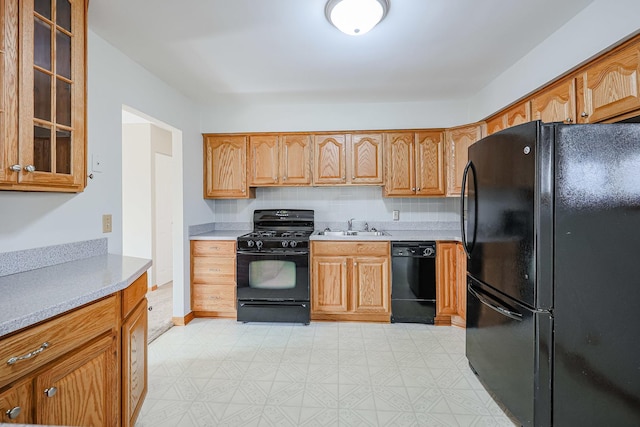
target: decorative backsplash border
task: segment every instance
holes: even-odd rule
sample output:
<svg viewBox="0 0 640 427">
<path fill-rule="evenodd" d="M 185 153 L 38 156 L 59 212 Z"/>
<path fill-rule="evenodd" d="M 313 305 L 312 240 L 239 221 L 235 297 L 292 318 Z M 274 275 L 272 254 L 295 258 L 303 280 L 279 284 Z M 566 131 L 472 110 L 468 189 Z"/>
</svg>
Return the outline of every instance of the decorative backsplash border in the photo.
<svg viewBox="0 0 640 427">
<path fill-rule="evenodd" d="M 108 238 L 100 238 L 91 240 L 55 245 L 44 247 L 10 252 L 0 253 L 0 276 L 5 276 L 45 267 L 95 256 L 107 254 L 108 248 Z"/>
</svg>

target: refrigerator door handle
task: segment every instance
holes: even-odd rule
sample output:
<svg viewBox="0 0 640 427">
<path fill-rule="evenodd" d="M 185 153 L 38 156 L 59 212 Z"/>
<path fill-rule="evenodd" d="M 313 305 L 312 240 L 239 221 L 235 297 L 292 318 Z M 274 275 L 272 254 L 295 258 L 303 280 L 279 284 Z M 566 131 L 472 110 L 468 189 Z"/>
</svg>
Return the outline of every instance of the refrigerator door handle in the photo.
<svg viewBox="0 0 640 427">
<path fill-rule="evenodd" d="M 472 242 L 471 247 L 468 246 L 467 238 L 465 226 L 465 218 L 464 214 L 465 210 L 465 193 L 467 189 L 467 180 L 470 169 L 473 173 L 473 178 L 475 181 L 475 168 L 470 160 L 465 167 L 463 174 L 461 188 L 461 198 L 460 196 L 461 204 L 460 216 L 461 220 L 461 229 L 462 245 L 465 253 L 468 259 L 472 258 L 470 254 L 471 253 L 475 244 L 475 224 L 473 229 L 474 231 L 474 238 Z M 477 206 L 477 203 L 474 203 L 474 206 Z M 476 216 L 474 214 L 474 219 Z"/>
<path fill-rule="evenodd" d="M 521 314 L 504 308 L 496 304 L 492 304 L 487 298 L 481 295 L 476 291 L 475 291 L 470 284 L 468 287 L 468 291 L 474 296 L 483 304 L 503 315 L 508 317 L 514 320 L 522 321 L 522 316 Z"/>
</svg>

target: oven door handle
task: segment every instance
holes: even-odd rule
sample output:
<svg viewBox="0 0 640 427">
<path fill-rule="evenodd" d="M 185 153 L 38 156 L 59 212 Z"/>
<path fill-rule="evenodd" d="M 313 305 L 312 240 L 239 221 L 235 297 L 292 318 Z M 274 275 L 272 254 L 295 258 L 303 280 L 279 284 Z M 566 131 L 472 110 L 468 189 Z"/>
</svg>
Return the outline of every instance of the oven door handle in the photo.
<svg viewBox="0 0 640 427">
<path fill-rule="evenodd" d="M 270 252 L 262 251 L 246 251 L 238 250 L 237 253 L 239 255 L 247 255 L 270 256 L 291 256 L 300 255 L 305 256 L 309 255 L 309 251 L 280 251 L 276 252 L 268 251 Z"/>
<path fill-rule="evenodd" d="M 263 303 L 249 302 L 251 303 L 243 302 L 239 302 L 240 307 L 250 306 L 251 307 L 273 307 L 274 305 L 299 306 L 300 306 L 307 309 L 308 303 L 299 303 L 283 302 L 279 301 L 276 303 Z"/>
</svg>

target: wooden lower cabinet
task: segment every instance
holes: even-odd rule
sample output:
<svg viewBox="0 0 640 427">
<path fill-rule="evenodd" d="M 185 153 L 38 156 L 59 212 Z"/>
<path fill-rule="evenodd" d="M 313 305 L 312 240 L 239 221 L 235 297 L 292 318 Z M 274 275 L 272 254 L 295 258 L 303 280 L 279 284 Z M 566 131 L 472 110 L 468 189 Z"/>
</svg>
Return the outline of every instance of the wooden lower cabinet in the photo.
<svg viewBox="0 0 640 427">
<path fill-rule="evenodd" d="M 311 320 L 329 320 L 390 322 L 390 242 L 374 242 L 312 241 L 311 246 Z"/>
<path fill-rule="evenodd" d="M 36 420 L 38 424 L 77 426 L 112 426 L 118 424 L 118 400 L 113 398 L 117 395 L 117 378 L 112 374 L 118 371 L 117 350 L 117 340 L 115 335 L 107 335 L 76 353 L 60 361 L 36 377 L 34 390 L 36 407 Z"/>
<path fill-rule="evenodd" d="M 466 257 L 461 243 L 451 242 L 437 242 L 436 254 L 436 316 L 434 322 L 437 325 L 454 325 L 462 327 L 466 327 Z"/>
<path fill-rule="evenodd" d="M 146 299 L 139 289 L 146 288 L 147 280 L 145 272 L 129 287 L 122 291 L 39 324 L 22 330 L 0 339 L 0 359 L 8 361 L 0 366 L 0 423 L 40 424 L 74 426 L 133 426 L 147 391 L 147 310 Z M 136 295 L 139 300 L 132 312 L 128 310 L 129 304 L 135 301 Z M 19 358 L 35 351 L 37 356 Z M 15 356 L 14 362 L 8 363 Z"/>
<path fill-rule="evenodd" d="M 34 423 L 32 407 L 33 409 L 32 379 L 30 379 L 19 382 L 0 392 L 0 424 L 5 423 L 30 424 Z"/>
<path fill-rule="evenodd" d="M 145 297 L 125 320 L 122 327 L 122 424 L 126 426 L 134 426 L 147 393 L 147 340 L 148 336 L 147 323 L 147 301 Z"/>
<path fill-rule="evenodd" d="M 199 240 L 191 242 L 191 309 L 196 317 L 213 317 L 236 318 L 237 314 L 236 305 L 236 241 Z"/>
</svg>

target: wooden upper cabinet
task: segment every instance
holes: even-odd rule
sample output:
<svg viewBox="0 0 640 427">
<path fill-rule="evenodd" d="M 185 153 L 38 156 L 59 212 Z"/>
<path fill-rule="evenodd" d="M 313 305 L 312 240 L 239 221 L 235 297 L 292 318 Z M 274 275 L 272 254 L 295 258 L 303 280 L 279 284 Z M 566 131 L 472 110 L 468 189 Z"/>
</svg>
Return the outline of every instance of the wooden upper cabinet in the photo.
<svg viewBox="0 0 640 427">
<path fill-rule="evenodd" d="M 18 87 L 17 68 L 18 42 L 17 37 L 18 19 L 17 0 L 5 0 L 0 3 L 0 23 L 2 27 L 0 34 L 0 91 L 0 138 L 0 184 L 7 183 L 16 183 L 22 167 L 18 164 L 18 139 L 17 135 L 18 127 Z M 13 172 L 12 168 L 15 164 L 18 170 Z"/>
<path fill-rule="evenodd" d="M 415 175 L 415 134 L 412 132 L 397 132 L 393 133 L 389 132 L 384 134 L 386 151 L 385 159 L 386 165 L 385 186 L 383 192 L 384 196 L 410 196 L 415 195 L 416 190 Z"/>
<path fill-rule="evenodd" d="M 204 198 L 246 198 L 253 197 L 254 193 L 249 191 L 247 183 L 247 136 L 205 135 L 204 140 Z"/>
<path fill-rule="evenodd" d="M 416 165 L 415 169 L 416 177 L 415 183 L 416 187 L 416 194 L 424 196 L 443 196 L 446 194 L 445 163 L 444 158 L 445 150 L 444 133 L 436 130 L 435 132 L 420 132 L 416 133 L 415 144 L 415 151 Z"/>
<path fill-rule="evenodd" d="M 249 185 L 259 186 L 262 185 L 276 185 L 279 181 L 279 137 L 276 135 L 253 135 L 249 137 L 249 158 L 250 162 L 249 175 Z"/>
<path fill-rule="evenodd" d="M 531 104 L 532 120 L 540 120 L 546 123 L 555 122 L 576 123 L 576 79 L 572 77 L 561 81 L 543 90 L 535 95 L 531 100 Z"/>
<path fill-rule="evenodd" d="M 350 163 L 350 184 L 366 184 L 373 185 L 378 184 L 383 185 L 383 141 L 382 134 L 352 134 L 349 146 L 348 154 L 351 160 Z"/>
<path fill-rule="evenodd" d="M 3 138 L 0 142 L 0 184 L 2 189 L 78 192 L 84 189 L 86 181 L 86 99 L 86 28 L 87 3 L 82 0 L 59 0 L 52 2 L 6 0 L 1 3 L 3 8 L 2 61 L 2 89 L 4 94 L 0 112 L 0 126 Z"/>
<path fill-rule="evenodd" d="M 589 65 L 586 70 L 578 78 L 577 87 L 578 109 L 578 123 L 596 123 L 636 110 L 640 109 L 640 41 L 635 41 L 634 43 Z"/>
<path fill-rule="evenodd" d="M 425 131 L 423 132 L 401 132 L 385 134 L 386 154 L 386 179 L 384 191 L 384 196 L 445 196 L 444 155 L 445 151 L 443 133 L 439 131 Z"/>
<path fill-rule="evenodd" d="M 311 136 L 304 134 L 288 134 L 280 137 L 280 181 L 281 185 L 311 185 Z"/>
<path fill-rule="evenodd" d="M 314 168 L 313 181 L 314 185 L 335 184 L 344 184 L 347 182 L 346 177 L 346 142 L 347 136 L 344 134 L 333 134 L 329 135 L 314 135 Z"/>
<path fill-rule="evenodd" d="M 275 186 L 298 185 L 307 185 L 311 184 L 310 153 L 311 147 L 310 136 L 301 134 L 271 135 L 249 135 L 249 186 Z"/>
<path fill-rule="evenodd" d="M 504 129 L 530 121 L 531 121 L 531 106 L 528 101 L 516 105 L 503 112 L 499 115 L 487 120 L 486 129 L 487 127 L 487 135 L 492 134 Z"/>
<path fill-rule="evenodd" d="M 474 143 L 483 137 L 485 123 L 477 123 L 475 124 L 448 129 L 445 131 L 446 149 L 446 159 L 448 176 L 447 179 L 447 196 L 461 196 L 462 177 L 464 169 L 468 161 L 468 148 Z"/>
</svg>

